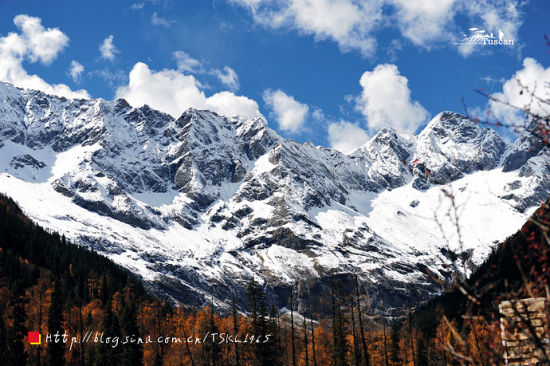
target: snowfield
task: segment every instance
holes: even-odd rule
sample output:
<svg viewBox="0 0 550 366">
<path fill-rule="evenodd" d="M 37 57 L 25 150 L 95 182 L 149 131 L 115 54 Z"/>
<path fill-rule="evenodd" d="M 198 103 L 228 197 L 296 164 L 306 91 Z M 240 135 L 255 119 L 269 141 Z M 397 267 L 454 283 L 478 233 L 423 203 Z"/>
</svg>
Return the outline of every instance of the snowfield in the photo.
<svg viewBox="0 0 550 366">
<path fill-rule="evenodd" d="M 358 274 L 372 299 L 372 307 L 399 310 L 405 300 L 418 301 L 437 294 L 443 288 L 426 276 L 426 270 L 448 282 L 458 271 L 467 274 L 485 259 L 498 242 L 517 231 L 549 192 L 550 161 L 547 149 L 527 134 L 508 145 L 492 130 L 480 128 L 472 121 L 451 111 L 437 115 L 418 136 L 400 136 L 392 129 L 383 129 L 367 143 L 350 154 L 280 138 L 261 118 L 224 117 L 208 111 L 188 110 L 178 120 L 148 107 L 133 108 L 123 100 L 68 100 L 0 83 L 0 192 L 13 198 L 30 218 L 46 228 L 63 234 L 73 242 L 100 252 L 140 276 L 154 288 L 185 304 L 203 304 L 213 290 L 218 305 L 224 307 L 232 291 L 243 291 L 252 276 L 264 282 L 272 302 L 283 304 L 292 286 L 306 286 L 321 295 L 336 278 L 345 283 Z"/>
</svg>

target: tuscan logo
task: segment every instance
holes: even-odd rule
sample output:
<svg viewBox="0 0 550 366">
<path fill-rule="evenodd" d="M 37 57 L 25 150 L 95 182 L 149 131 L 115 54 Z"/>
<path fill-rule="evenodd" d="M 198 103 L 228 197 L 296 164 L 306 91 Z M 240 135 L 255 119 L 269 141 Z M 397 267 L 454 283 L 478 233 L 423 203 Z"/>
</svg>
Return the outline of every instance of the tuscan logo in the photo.
<svg viewBox="0 0 550 366">
<path fill-rule="evenodd" d="M 41 343 L 41 334 L 38 332 L 28 332 L 28 343 L 30 343 L 32 345 L 40 345 Z"/>
<path fill-rule="evenodd" d="M 486 45 L 509 46 L 513 46 L 515 42 L 513 39 L 507 39 L 505 35 L 501 29 L 498 30 L 498 35 L 496 36 L 492 33 L 488 33 L 483 29 L 473 27 L 468 29 L 469 34 L 463 33 L 463 39 L 457 43 L 459 44 L 472 45 Z"/>
</svg>

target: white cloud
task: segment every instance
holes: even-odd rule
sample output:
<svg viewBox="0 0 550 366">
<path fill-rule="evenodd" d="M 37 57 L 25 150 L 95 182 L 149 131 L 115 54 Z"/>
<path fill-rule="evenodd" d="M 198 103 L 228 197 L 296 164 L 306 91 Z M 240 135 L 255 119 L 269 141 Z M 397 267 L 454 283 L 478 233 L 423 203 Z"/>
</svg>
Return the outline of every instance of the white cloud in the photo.
<svg viewBox="0 0 550 366">
<path fill-rule="evenodd" d="M 102 58 L 107 59 L 105 60 L 113 61 L 118 53 L 119 53 L 119 51 L 115 46 L 113 42 L 114 38 L 114 36 L 113 35 L 109 35 L 102 43 L 99 48 Z"/>
<path fill-rule="evenodd" d="M 227 87 L 231 90 L 238 90 L 240 86 L 239 83 L 238 76 L 234 70 L 228 66 L 225 66 L 223 70 L 215 69 L 210 72 L 217 77 L 221 82 L 221 83 Z"/>
<path fill-rule="evenodd" d="M 369 129 L 380 129 L 384 127 L 391 127 L 400 132 L 413 133 L 428 117 L 428 113 L 419 102 L 411 100 L 410 90 L 408 87 L 408 79 L 400 74 L 398 68 L 392 64 L 383 64 L 377 66 L 374 70 L 365 72 L 360 79 L 360 83 L 363 89 L 362 93 L 358 99 L 358 107 L 367 119 Z"/>
<path fill-rule="evenodd" d="M 211 109 L 225 115 L 230 116 L 240 115 L 248 117 L 257 117 L 261 115 L 258 108 L 258 104 L 254 101 L 244 96 L 237 96 L 231 92 L 227 91 L 223 91 L 214 94 L 206 99 L 206 108 Z"/>
<path fill-rule="evenodd" d="M 443 41 L 448 40 L 454 36 L 449 31 L 448 23 L 453 19 L 455 13 L 453 7 L 455 0 L 440 0 L 436 1 L 414 0 L 392 0 L 397 10 L 396 18 L 398 27 L 401 31 L 402 35 L 417 45 L 429 48 L 430 44 L 435 41 Z"/>
<path fill-rule="evenodd" d="M 82 73 L 84 72 L 84 66 L 78 62 L 74 60 L 70 63 L 69 73 L 74 82 L 78 82 Z"/>
<path fill-rule="evenodd" d="M 142 10 L 145 4 L 146 3 L 140 2 L 142 3 L 135 3 L 130 6 L 130 9 L 135 10 Z"/>
<path fill-rule="evenodd" d="M 458 6 L 471 20 L 473 26 L 484 29 L 489 33 L 493 32 L 496 34 L 499 30 L 502 31 L 505 39 L 511 39 L 518 43 L 518 31 L 523 22 L 521 8 L 526 3 L 518 0 L 503 0 L 496 2 L 489 0 L 470 1 L 464 0 Z M 486 50 L 486 47 L 473 45 L 461 45 L 458 50 L 465 58 L 474 52 Z"/>
<path fill-rule="evenodd" d="M 225 66 L 222 70 L 214 68 L 208 71 L 206 71 L 202 63 L 198 60 L 192 57 L 187 53 L 183 51 L 176 51 L 173 55 L 176 60 L 178 71 L 192 73 L 207 73 L 216 77 L 226 87 L 233 91 L 239 90 L 240 86 L 238 76 L 236 72 L 229 66 Z"/>
<path fill-rule="evenodd" d="M 151 20 L 152 24 L 157 26 L 170 27 L 171 25 L 170 21 L 167 20 L 167 19 L 160 17 L 159 17 L 157 12 L 154 12 L 152 15 Z"/>
<path fill-rule="evenodd" d="M 190 56 L 187 52 L 181 51 L 174 52 L 174 57 L 178 66 L 178 71 L 193 73 L 206 73 L 205 69 L 200 61 Z M 230 66 L 225 66 L 223 70 L 217 69 L 212 69 L 207 73 L 214 76 L 225 86 L 231 90 L 239 90 L 239 77 L 235 71 Z"/>
<path fill-rule="evenodd" d="M 329 124 L 328 129 L 328 136 L 331 147 L 345 153 L 349 153 L 369 140 L 369 136 L 365 130 L 355 124 L 343 120 L 341 121 Z"/>
<path fill-rule="evenodd" d="M 284 131 L 297 132 L 304 123 L 309 110 L 308 106 L 297 101 L 292 97 L 280 90 L 276 90 L 274 91 L 269 89 L 264 91 L 263 98 L 265 102 L 272 110 L 274 115 L 278 122 L 279 128 Z"/>
<path fill-rule="evenodd" d="M 184 72 L 189 72 L 191 73 L 200 72 L 203 70 L 202 63 L 196 59 L 192 58 L 189 54 L 183 51 L 176 51 L 173 55 L 176 60 L 177 64 L 178 70 Z"/>
<path fill-rule="evenodd" d="M 523 62 L 523 68 L 519 70 L 508 80 L 503 85 L 502 92 L 492 94 L 492 96 L 505 103 L 521 108 L 529 108 L 531 112 L 545 116 L 550 114 L 550 110 L 547 104 L 546 105 L 530 95 L 531 91 L 539 98 L 545 100 L 550 100 L 550 67 L 545 68 L 533 58 L 525 58 Z M 490 101 L 489 104 L 492 112 L 496 118 L 503 122 L 512 124 L 521 125 L 523 121 L 521 112 L 516 109 L 495 101 Z M 522 93 L 522 86 L 526 88 Z"/>
<path fill-rule="evenodd" d="M 25 15 L 19 15 L 14 18 L 14 24 L 21 30 L 21 34 L 27 47 L 27 56 L 31 62 L 41 61 L 45 65 L 49 65 L 68 44 L 69 38 L 57 28 L 48 28 L 46 29 L 42 26 L 40 18 L 32 17 Z"/>
<path fill-rule="evenodd" d="M 261 116 L 256 102 L 243 96 L 238 96 L 230 92 L 223 91 L 207 97 L 200 88 L 200 84 L 193 76 L 184 74 L 176 70 L 151 71 L 146 64 L 140 62 L 135 64 L 129 75 L 129 85 L 118 88 L 116 97 L 125 99 L 131 104 L 137 107 L 147 104 L 154 108 L 170 114 L 176 118 L 189 108 L 206 109 L 212 110 L 224 115 L 242 115 L 248 117 L 254 117 Z"/>
<path fill-rule="evenodd" d="M 89 98 L 89 94 L 84 90 L 73 91 L 66 84 L 50 84 L 36 75 L 29 75 L 21 64 L 26 60 L 32 63 L 39 61 L 47 66 L 54 61 L 58 55 L 67 45 L 70 39 L 58 29 L 44 28 L 41 23 L 41 19 L 24 15 L 19 15 L 14 18 L 15 25 L 20 29 L 21 33 L 10 33 L 6 36 L 0 38 L 0 80 L 11 83 L 19 87 L 40 90 L 46 93 L 71 98 Z"/>
<path fill-rule="evenodd" d="M 331 40 L 336 42 L 342 51 L 357 50 L 365 57 L 373 56 L 376 50 L 376 42 L 375 33 L 383 29 L 398 28 L 402 36 L 417 46 L 429 49 L 438 46 L 448 46 L 455 47 L 455 42 L 460 39 L 463 31 L 457 24 L 467 22 L 466 29 L 473 26 L 485 29 L 489 32 L 497 32 L 499 28 L 511 39 L 517 39 L 517 32 L 523 21 L 520 10 L 526 2 L 521 0 L 481 0 L 477 1 L 463 0 L 440 0 L 436 1 L 416 0 L 227 0 L 249 9 L 255 22 L 267 27 L 295 29 L 302 33 L 314 36 L 316 40 Z M 464 57 L 474 52 L 476 48 L 460 46 L 458 50 Z"/>
<path fill-rule="evenodd" d="M 248 8 L 251 12 L 256 22 L 274 28 L 288 27 L 296 29 L 306 34 L 314 36 L 316 40 L 331 40 L 336 42 L 344 53 L 353 49 L 358 50 L 365 56 L 371 56 L 375 50 L 376 42 L 370 33 L 382 18 L 382 0 L 363 1 L 347 0 L 283 0 L 279 1 L 267 0 L 229 0 Z"/>
</svg>

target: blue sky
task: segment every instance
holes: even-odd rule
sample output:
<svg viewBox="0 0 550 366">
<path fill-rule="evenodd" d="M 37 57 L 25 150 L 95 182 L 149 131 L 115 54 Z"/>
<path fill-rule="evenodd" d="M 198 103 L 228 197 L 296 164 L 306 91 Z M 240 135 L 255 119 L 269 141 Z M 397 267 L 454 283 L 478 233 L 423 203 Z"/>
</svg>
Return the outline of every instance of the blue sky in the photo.
<svg viewBox="0 0 550 366">
<path fill-rule="evenodd" d="M 477 114 L 489 107 L 500 120 L 513 122 L 517 115 L 501 106 L 491 105 L 473 90 L 483 88 L 512 103 L 525 103 L 518 95 L 515 79 L 520 76 L 527 86 L 550 80 L 549 49 L 543 37 L 549 30 L 550 2 L 542 0 L 525 2 L 517 0 L 489 1 L 443 0 L 431 2 L 416 0 L 214 0 L 71 1 L 51 0 L 0 0 L 0 80 L 67 96 L 81 95 L 109 99 L 124 97 L 137 106 L 146 103 L 176 116 L 188 107 L 207 108 L 228 114 L 264 115 L 270 126 L 286 137 L 350 151 L 382 127 L 392 127 L 401 132 L 415 132 L 442 110 L 463 111 L 461 96 Z M 500 29 L 504 39 L 514 39 L 514 46 L 467 46 L 458 44 L 473 26 L 497 37 Z M 514 137 L 508 132 L 502 132 L 509 139 Z"/>
</svg>

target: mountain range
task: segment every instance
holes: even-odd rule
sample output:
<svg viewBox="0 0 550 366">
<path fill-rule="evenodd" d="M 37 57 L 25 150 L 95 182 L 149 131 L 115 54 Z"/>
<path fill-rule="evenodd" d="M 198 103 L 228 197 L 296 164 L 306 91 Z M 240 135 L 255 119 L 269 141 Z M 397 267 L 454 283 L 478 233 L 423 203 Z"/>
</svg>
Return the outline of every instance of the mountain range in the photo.
<svg viewBox="0 0 550 366">
<path fill-rule="evenodd" d="M 220 308 L 228 307 L 234 294 L 243 294 L 252 277 L 263 283 L 270 302 L 283 308 L 293 288 L 297 290 L 299 308 L 316 301 L 337 284 L 353 292 L 356 275 L 367 289 L 370 309 L 396 315 L 404 308 L 434 296 L 457 276 L 466 276 L 489 255 L 497 243 L 516 232 L 550 191 L 550 160 L 547 147 L 532 132 L 537 126 L 528 126 L 514 142 L 505 142 L 495 131 L 455 112 L 439 112 L 418 135 L 402 135 L 391 129 L 383 129 L 349 155 L 336 150 L 282 138 L 261 118 L 228 117 L 211 111 L 189 109 L 177 119 L 147 106 L 133 108 L 125 100 L 81 99 L 71 100 L 0 83 L 0 192 L 12 197 L 29 217 L 45 228 L 62 233 L 75 244 L 87 246 L 140 275 L 151 288 L 187 305 L 203 305 L 212 301 Z M 240 306 L 245 306 L 245 296 L 236 296 Z"/>
</svg>

